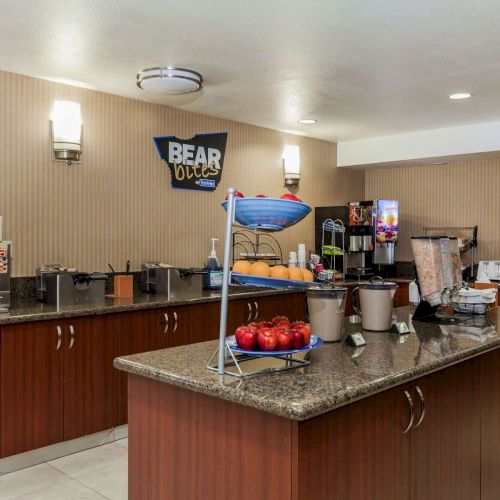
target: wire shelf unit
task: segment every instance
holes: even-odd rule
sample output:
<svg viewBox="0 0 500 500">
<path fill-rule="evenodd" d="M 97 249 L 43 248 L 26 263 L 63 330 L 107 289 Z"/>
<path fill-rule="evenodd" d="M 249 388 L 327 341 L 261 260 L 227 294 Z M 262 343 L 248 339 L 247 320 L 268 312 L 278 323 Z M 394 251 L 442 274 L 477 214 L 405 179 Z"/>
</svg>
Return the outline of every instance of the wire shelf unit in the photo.
<svg viewBox="0 0 500 500">
<path fill-rule="evenodd" d="M 228 197 L 224 246 L 224 259 L 219 338 L 219 345 L 207 363 L 207 369 L 216 372 L 220 375 L 228 375 L 241 378 L 267 373 L 288 370 L 296 368 L 301 368 L 310 364 L 309 355 L 310 351 L 305 351 L 297 355 L 278 351 L 274 354 L 265 356 L 253 355 L 243 355 L 232 350 L 231 346 L 226 337 L 227 324 L 229 288 L 231 284 L 231 273 L 230 269 L 231 259 L 231 251 L 235 246 L 234 234 L 248 238 L 246 232 L 254 230 L 246 228 L 242 228 L 241 224 L 235 223 L 235 218 L 237 198 L 235 198 L 236 188 L 229 188 Z M 310 212 L 305 212 L 301 218 L 292 223 L 296 223 Z M 249 364 L 251 368 L 245 371 L 244 364 Z M 266 235 L 271 231 L 267 228 Z M 278 244 L 281 255 L 281 248 Z M 275 238 L 271 237 L 276 242 Z"/>
</svg>

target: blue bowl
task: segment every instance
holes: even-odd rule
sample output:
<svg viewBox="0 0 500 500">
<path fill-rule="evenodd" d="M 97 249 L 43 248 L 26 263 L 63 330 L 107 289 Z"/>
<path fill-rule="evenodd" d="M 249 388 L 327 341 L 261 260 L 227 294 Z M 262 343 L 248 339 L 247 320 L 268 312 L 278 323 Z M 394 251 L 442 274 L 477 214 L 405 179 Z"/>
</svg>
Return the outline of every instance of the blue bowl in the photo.
<svg viewBox="0 0 500 500">
<path fill-rule="evenodd" d="M 304 203 L 285 199 L 275 198 L 235 198 L 235 220 L 241 225 L 253 229 L 259 229 L 277 231 L 282 230 L 295 224 L 304 218 L 311 211 L 311 207 Z M 221 204 L 227 212 L 228 201 L 226 201 Z"/>
</svg>

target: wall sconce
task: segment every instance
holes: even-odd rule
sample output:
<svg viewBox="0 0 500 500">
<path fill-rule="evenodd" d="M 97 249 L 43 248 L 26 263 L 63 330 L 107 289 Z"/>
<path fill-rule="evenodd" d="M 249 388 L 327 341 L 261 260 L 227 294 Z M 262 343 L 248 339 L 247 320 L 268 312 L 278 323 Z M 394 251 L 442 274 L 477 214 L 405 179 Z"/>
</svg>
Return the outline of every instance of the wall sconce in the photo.
<svg viewBox="0 0 500 500">
<path fill-rule="evenodd" d="M 285 187 L 294 186 L 298 186 L 300 178 L 300 147 L 297 145 L 285 145 L 283 152 L 283 163 L 284 173 Z"/>
<path fill-rule="evenodd" d="M 81 153 L 81 146 L 82 128 L 80 106 L 78 102 L 71 101 L 55 100 L 51 118 L 52 142 L 52 160 L 59 161 L 65 161 L 70 165 L 74 162 L 79 162 Z"/>
</svg>

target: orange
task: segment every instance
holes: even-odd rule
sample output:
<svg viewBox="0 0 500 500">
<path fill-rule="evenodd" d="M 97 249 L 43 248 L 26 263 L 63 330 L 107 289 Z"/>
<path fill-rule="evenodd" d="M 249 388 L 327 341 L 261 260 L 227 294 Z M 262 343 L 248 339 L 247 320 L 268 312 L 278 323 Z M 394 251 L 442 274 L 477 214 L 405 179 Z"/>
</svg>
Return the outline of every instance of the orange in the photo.
<svg viewBox="0 0 500 500">
<path fill-rule="evenodd" d="M 314 277 L 311 271 L 307 269 L 302 269 L 303 279 L 303 280 L 308 282 L 312 282 L 314 281 Z"/>
<path fill-rule="evenodd" d="M 270 267 L 267 263 L 259 261 L 252 264 L 250 270 L 249 274 L 254 275 L 266 277 L 270 277 L 271 273 L 271 271 Z"/>
<path fill-rule="evenodd" d="M 250 271 L 252 264 L 251 262 L 243 260 L 239 260 L 234 263 L 232 271 L 237 273 L 244 274 L 250 274 Z"/>
<path fill-rule="evenodd" d="M 271 277 L 276 278 L 285 279 L 289 279 L 289 270 L 285 267 L 281 265 L 276 265 L 271 268 Z"/>
<path fill-rule="evenodd" d="M 289 268 L 289 276 L 291 280 L 298 280 L 302 281 L 303 280 L 303 276 L 302 269 L 300 268 Z"/>
</svg>

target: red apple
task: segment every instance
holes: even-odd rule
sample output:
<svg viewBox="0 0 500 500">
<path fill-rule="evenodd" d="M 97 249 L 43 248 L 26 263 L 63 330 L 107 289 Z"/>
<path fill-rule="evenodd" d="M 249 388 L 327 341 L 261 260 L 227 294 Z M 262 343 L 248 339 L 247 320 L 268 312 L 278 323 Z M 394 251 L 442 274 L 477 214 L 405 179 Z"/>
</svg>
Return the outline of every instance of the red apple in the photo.
<svg viewBox="0 0 500 500">
<path fill-rule="evenodd" d="M 309 345 L 311 338 L 311 332 L 310 328 L 307 325 L 303 324 L 296 327 L 296 330 L 302 333 L 304 340 L 304 345 Z"/>
<path fill-rule="evenodd" d="M 244 197 L 243 193 L 242 193 L 238 191 L 235 192 L 235 197 L 240 198 L 244 198 Z M 226 196 L 225 199 L 225 201 L 228 200 L 228 196 Z"/>
<path fill-rule="evenodd" d="M 238 345 L 241 349 L 250 350 L 255 350 L 257 347 L 257 331 L 256 331 L 244 326 L 241 326 L 236 329 L 235 335 L 236 341 Z"/>
<path fill-rule="evenodd" d="M 290 324 L 292 329 L 297 329 L 297 328 L 306 324 L 304 321 L 296 321 Z"/>
<path fill-rule="evenodd" d="M 285 316 L 277 316 L 272 319 L 272 323 L 277 326 L 284 324 L 289 325 L 290 325 L 290 323 L 289 319 Z"/>
<path fill-rule="evenodd" d="M 266 351 L 272 351 L 276 349 L 277 344 L 278 340 L 276 334 L 272 329 L 268 328 L 264 328 L 259 331 L 257 338 L 257 342 L 261 350 Z"/>
<path fill-rule="evenodd" d="M 285 193 L 279 198 L 284 199 L 285 199 L 293 201 L 302 202 L 302 200 L 298 198 L 298 197 L 291 193 Z"/>
<path fill-rule="evenodd" d="M 283 351 L 291 349 L 293 341 L 292 337 L 288 331 L 280 328 L 278 328 L 277 341 L 277 350 L 279 351 Z"/>
<path fill-rule="evenodd" d="M 262 322 L 257 323 L 259 329 L 266 329 L 273 328 L 275 325 L 271 322 L 262 321 Z"/>
<path fill-rule="evenodd" d="M 267 196 L 260 194 L 255 196 L 257 198 L 267 198 Z"/>
<path fill-rule="evenodd" d="M 290 336 L 291 334 L 293 340 L 292 345 L 293 349 L 299 349 L 305 346 L 305 342 L 303 333 L 301 331 L 297 330 L 290 330 Z"/>
</svg>

